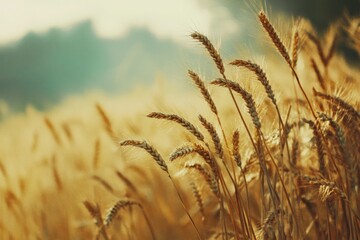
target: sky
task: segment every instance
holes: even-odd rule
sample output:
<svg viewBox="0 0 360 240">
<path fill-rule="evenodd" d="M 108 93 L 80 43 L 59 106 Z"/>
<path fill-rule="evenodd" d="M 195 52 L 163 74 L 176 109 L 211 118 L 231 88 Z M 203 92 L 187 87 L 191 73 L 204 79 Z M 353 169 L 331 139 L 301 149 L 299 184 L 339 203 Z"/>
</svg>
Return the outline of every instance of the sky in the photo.
<svg viewBox="0 0 360 240">
<path fill-rule="evenodd" d="M 93 22 L 93 25 L 98 35 L 105 38 L 109 38 L 120 37 L 124 35 L 133 27 L 146 27 L 157 36 L 161 38 L 169 38 L 173 40 L 183 42 L 188 40 L 187 34 L 194 30 L 198 30 L 205 34 L 211 34 L 211 28 L 214 23 L 218 25 L 227 26 L 217 30 L 216 34 L 222 36 L 233 33 L 236 29 L 235 22 L 226 9 L 220 7 L 216 10 L 207 8 L 199 1 L 193 0 L 91 0 L 0 0 L 0 44 L 5 44 L 19 39 L 30 31 L 38 33 L 43 32 L 53 27 L 69 27 L 76 23 L 89 19 Z"/>
<path fill-rule="evenodd" d="M 210 57 L 188 36 L 194 31 L 198 31 L 208 36 L 226 60 L 238 55 L 241 48 L 250 46 L 253 54 L 261 52 L 261 43 L 255 41 L 260 26 L 256 19 L 256 13 L 262 7 L 261 2 L 275 3 L 274 8 L 281 6 L 291 14 L 299 14 L 308 17 L 313 21 L 329 23 L 327 15 L 335 16 L 334 12 L 343 13 L 342 7 L 334 1 L 328 3 L 323 12 L 323 4 L 312 12 L 307 10 L 313 1 L 319 3 L 327 0 L 314 0 L 288 1 L 285 5 L 283 0 L 115 0 L 0 0 L 0 109 L 2 100 L 6 101 L 12 108 L 23 109 L 28 103 L 38 107 L 48 107 L 73 94 L 82 94 L 91 90 L 122 92 L 130 91 L 133 87 L 152 83 L 160 77 L 169 81 L 184 83 L 187 68 L 194 68 L 210 74 L 214 67 Z M 348 5 L 348 9 L 354 9 L 353 5 Z M 359 0 L 348 0 L 352 3 Z"/>
<path fill-rule="evenodd" d="M 198 31 L 212 38 L 216 47 L 221 45 L 220 39 L 226 39 L 226 36 L 237 34 L 239 27 L 234 16 L 226 7 L 212 1 L 194 0 L 10 0 L 0 0 L 0 102 L 3 100 L 10 104 L 12 108 L 21 109 L 30 104 L 40 107 L 47 107 L 73 94 L 81 94 L 88 91 L 130 91 L 133 87 L 152 83 L 158 76 L 174 81 L 182 77 L 187 64 L 197 56 L 193 40 L 188 36 L 194 31 Z M 144 66 L 138 71 L 139 65 Z"/>
</svg>

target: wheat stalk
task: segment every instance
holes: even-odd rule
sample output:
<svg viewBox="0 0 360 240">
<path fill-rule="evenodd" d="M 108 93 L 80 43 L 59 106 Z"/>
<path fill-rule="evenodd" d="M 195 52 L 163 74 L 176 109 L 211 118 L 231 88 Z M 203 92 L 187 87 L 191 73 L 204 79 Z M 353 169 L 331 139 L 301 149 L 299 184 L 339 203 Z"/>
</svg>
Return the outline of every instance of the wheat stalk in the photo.
<svg viewBox="0 0 360 240">
<path fill-rule="evenodd" d="M 312 57 L 311 60 L 311 67 L 312 67 L 314 71 L 320 86 L 325 92 L 326 90 L 326 88 L 324 79 L 321 74 L 319 69 L 314 59 Z"/>
</svg>

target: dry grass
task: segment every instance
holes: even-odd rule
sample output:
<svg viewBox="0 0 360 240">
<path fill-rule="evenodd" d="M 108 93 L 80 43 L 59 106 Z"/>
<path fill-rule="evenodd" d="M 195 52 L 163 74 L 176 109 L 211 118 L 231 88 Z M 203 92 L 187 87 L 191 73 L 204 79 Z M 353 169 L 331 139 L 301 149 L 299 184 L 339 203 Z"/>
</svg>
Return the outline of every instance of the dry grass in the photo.
<svg viewBox="0 0 360 240">
<path fill-rule="evenodd" d="M 267 52 L 264 67 L 255 60 L 233 60 L 228 66 L 224 65 L 220 53 L 206 36 L 196 32 L 190 36 L 203 45 L 213 60 L 219 73 L 209 84 L 192 71 L 187 72 L 204 101 L 197 101 L 194 93 L 181 93 L 171 88 L 152 91 L 142 91 L 111 99 L 101 96 L 82 97 L 63 104 L 44 114 L 30 108 L 22 115 L 9 118 L 0 124 L 0 195 L 0 239 L 247 239 L 360 239 L 360 146 L 360 97 L 359 71 L 350 67 L 335 50 L 341 26 L 333 27 L 325 39 L 319 39 L 312 30 L 298 23 L 294 25 L 290 52 L 265 13 L 259 12 L 259 27 L 275 46 L 273 54 L 281 53 L 283 64 Z M 357 51 L 360 47 L 358 36 L 352 24 L 348 25 L 352 40 L 351 44 Z M 230 91 L 223 91 L 219 86 L 226 87 Z M 254 74 L 245 75 L 244 70 Z M 174 106 L 179 110 L 173 113 Z"/>
</svg>

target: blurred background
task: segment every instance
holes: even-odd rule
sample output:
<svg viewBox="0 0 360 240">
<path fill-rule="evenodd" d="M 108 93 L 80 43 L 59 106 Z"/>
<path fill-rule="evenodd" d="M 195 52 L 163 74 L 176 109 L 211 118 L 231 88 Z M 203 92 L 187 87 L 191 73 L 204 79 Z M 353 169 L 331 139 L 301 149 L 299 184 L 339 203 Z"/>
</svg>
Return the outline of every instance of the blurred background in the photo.
<svg viewBox="0 0 360 240">
<path fill-rule="evenodd" d="M 226 59 L 236 56 L 239 44 L 255 46 L 253 32 L 257 11 L 264 6 L 273 15 L 280 13 L 289 16 L 302 16 L 310 20 L 321 34 L 330 23 L 346 14 L 353 16 L 360 15 L 360 0 L 333 1 L 323 0 L 272 0 L 259 2 L 242 0 L 228 0 L 224 1 L 208 0 L 134 0 L 130 1 L 120 0 L 93 1 L 85 0 L 52 0 L 14 0 L 10 1 L 0 0 L 0 117 L 10 111 L 23 111 L 29 104 L 43 111 L 69 96 L 92 91 L 103 91 L 109 94 L 121 94 L 137 86 L 150 85 L 157 79 L 162 78 L 180 85 L 186 78 L 186 69 L 190 67 L 196 70 L 203 69 L 202 60 L 206 57 L 195 45 L 188 35 L 193 31 L 198 31 L 207 35 L 219 46 Z"/>
</svg>

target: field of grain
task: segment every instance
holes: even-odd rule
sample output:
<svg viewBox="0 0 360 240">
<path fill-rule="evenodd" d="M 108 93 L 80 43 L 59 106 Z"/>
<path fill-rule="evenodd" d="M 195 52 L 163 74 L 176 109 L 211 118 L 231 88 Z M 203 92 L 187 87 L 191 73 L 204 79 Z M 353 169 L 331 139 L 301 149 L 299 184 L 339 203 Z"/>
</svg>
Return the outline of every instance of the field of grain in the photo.
<svg viewBox="0 0 360 240">
<path fill-rule="evenodd" d="M 212 79 L 205 79 L 193 69 L 184 74 L 183 80 L 193 85 L 193 91 L 180 91 L 165 83 L 117 97 L 109 97 L 96 93 L 73 98 L 44 113 L 29 106 L 25 113 L 9 117 L 0 123 L 0 239 L 230 239 L 360 239 L 360 196 L 359 192 L 360 174 L 360 70 L 348 64 L 345 58 L 336 51 L 338 42 L 345 41 L 340 36 L 346 35 L 348 43 L 360 55 L 360 36 L 359 21 L 353 20 L 332 26 L 323 37 L 318 36 L 306 22 L 297 21 L 281 37 L 265 13 L 260 12 L 257 17 L 264 41 L 272 49 L 250 59 L 222 59 L 220 51 L 214 47 L 210 39 L 198 32 L 192 33 L 188 40 L 198 42 L 198 47 L 208 54 L 218 72 Z"/>
</svg>

